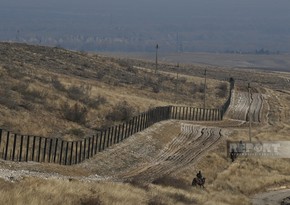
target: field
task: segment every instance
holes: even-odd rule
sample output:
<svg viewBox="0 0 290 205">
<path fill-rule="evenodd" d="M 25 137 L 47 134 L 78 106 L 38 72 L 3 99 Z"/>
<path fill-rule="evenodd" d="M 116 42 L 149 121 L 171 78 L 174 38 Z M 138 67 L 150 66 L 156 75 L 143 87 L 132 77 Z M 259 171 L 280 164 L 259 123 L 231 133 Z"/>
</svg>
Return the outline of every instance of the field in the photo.
<svg viewBox="0 0 290 205">
<path fill-rule="evenodd" d="M 231 104 L 224 120 L 215 122 L 200 122 L 171 120 L 158 123 L 141 132 L 130 137 L 121 143 L 115 145 L 78 165 L 64 166 L 55 164 L 30 162 L 22 163 L 0 160 L 0 201 L 4 204 L 176 204 L 251 204 L 251 199 L 255 194 L 275 189 L 290 187 L 290 159 L 282 159 L 239 157 L 233 164 L 226 154 L 226 140 L 248 140 L 248 119 L 252 119 L 252 141 L 277 140 L 281 141 L 289 139 L 290 121 L 290 90 L 290 73 L 271 72 L 249 69 L 251 81 L 251 96 L 247 93 L 249 77 L 242 69 L 215 68 L 200 65 L 180 66 L 177 80 L 177 71 L 169 64 L 161 64 L 156 75 L 154 71 L 154 63 L 131 59 L 121 59 L 68 51 L 62 49 L 1 43 L 0 80 L 1 85 L 0 112 L 1 116 L 0 127 L 20 133 L 51 137 L 61 137 L 67 139 L 74 139 L 93 134 L 97 129 L 119 122 L 124 118 L 112 119 L 108 113 L 113 113 L 113 116 L 121 116 L 115 111 L 125 107 L 128 112 L 125 117 L 130 117 L 151 107 L 162 105 L 186 105 L 196 107 L 203 107 L 203 95 L 204 69 L 208 70 L 206 105 L 209 108 L 219 108 L 226 100 L 228 93 L 228 83 L 224 80 L 230 77 L 238 77 L 232 97 Z M 88 110 L 84 121 L 80 120 L 74 121 L 63 114 L 64 109 L 77 103 Z M 200 169 L 206 178 L 205 189 L 190 186 L 192 179 Z M 249 109 L 249 96 L 253 100 Z"/>
<path fill-rule="evenodd" d="M 177 64 L 178 62 L 183 64 L 205 65 L 214 67 L 235 68 L 253 68 L 266 70 L 271 71 L 277 70 L 280 71 L 289 71 L 290 66 L 289 53 L 268 55 L 266 54 L 262 55 L 252 54 L 243 54 L 235 53 L 231 54 L 223 53 L 212 53 L 194 52 L 190 52 L 170 53 L 159 50 L 159 60 L 162 62 Z M 147 60 L 151 61 L 155 60 L 155 53 L 133 53 L 127 52 L 122 53 L 114 52 L 112 53 L 104 53 L 104 55 L 109 56 L 129 57 L 139 59 Z"/>
</svg>

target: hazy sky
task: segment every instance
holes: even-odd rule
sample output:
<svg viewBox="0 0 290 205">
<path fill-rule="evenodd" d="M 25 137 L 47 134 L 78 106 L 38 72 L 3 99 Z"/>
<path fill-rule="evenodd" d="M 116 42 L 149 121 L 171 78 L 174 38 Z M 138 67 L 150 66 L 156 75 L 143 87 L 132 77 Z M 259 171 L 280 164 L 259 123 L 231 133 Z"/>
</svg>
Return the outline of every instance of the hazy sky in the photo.
<svg viewBox="0 0 290 205">
<path fill-rule="evenodd" d="M 170 35 L 174 33 L 180 33 L 180 38 L 185 48 L 187 43 L 193 42 L 197 50 L 202 48 L 203 43 L 207 44 L 206 46 L 209 50 L 238 49 L 250 50 L 254 48 L 266 48 L 276 50 L 285 50 L 290 51 L 290 0 L 284 0 L 178 0 L 124 0 L 120 1 L 114 0 L 52 0 L 48 1 L 40 0 L 0 0 L 0 40 L 15 39 L 16 30 L 20 30 L 26 36 L 34 34 L 40 36 L 82 35 L 94 33 L 103 37 L 106 35 L 113 38 L 116 36 L 130 38 L 133 31 L 146 40 L 159 41 L 170 42 Z M 110 32 L 109 26 L 116 28 L 123 29 L 122 33 L 117 35 L 115 30 Z"/>
</svg>

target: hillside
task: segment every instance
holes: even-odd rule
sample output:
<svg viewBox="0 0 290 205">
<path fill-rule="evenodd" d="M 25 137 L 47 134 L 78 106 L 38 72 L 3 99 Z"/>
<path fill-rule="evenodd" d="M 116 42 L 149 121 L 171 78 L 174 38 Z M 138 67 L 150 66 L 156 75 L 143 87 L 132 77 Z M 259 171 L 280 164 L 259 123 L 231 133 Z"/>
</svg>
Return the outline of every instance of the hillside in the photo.
<svg viewBox="0 0 290 205">
<path fill-rule="evenodd" d="M 0 93 L 0 110 L 1 116 L 0 127 L 23 134 L 29 134 L 50 137 L 82 137 L 86 135 L 90 135 L 95 131 L 130 118 L 135 115 L 152 107 L 177 104 L 201 107 L 203 103 L 204 78 L 180 74 L 177 80 L 175 71 L 153 73 L 155 65 L 146 65 L 136 68 L 132 62 L 129 64 L 126 59 L 116 59 L 56 48 L 8 43 L 0 43 Z M 226 98 L 227 83 L 215 80 L 208 80 L 207 89 L 209 102 L 208 107 L 218 108 Z M 74 113 L 75 103 L 80 114 L 75 120 L 69 115 Z M 209 101 L 213 97 L 216 101 Z M 120 114 L 121 109 L 126 110 Z"/>
<path fill-rule="evenodd" d="M 239 157 L 232 163 L 227 154 L 227 140 L 236 141 L 247 141 L 249 137 L 249 118 L 252 118 L 252 140 L 256 142 L 265 141 L 289 141 L 290 123 L 290 73 L 268 72 L 252 69 L 237 69 L 219 68 L 201 65 L 181 65 L 177 71 L 173 64 L 160 64 L 156 75 L 154 71 L 155 63 L 133 59 L 105 57 L 99 55 L 82 53 L 56 48 L 33 46 L 22 44 L 0 43 L 0 115 L 0 127 L 19 133 L 66 139 L 80 139 L 113 124 L 125 121 L 132 116 L 149 108 L 161 105 L 183 105 L 197 107 L 203 107 L 203 93 L 204 69 L 207 69 L 207 85 L 206 108 L 220 108 L 228 97 L 229 85 L 224 79 L 234 76 L 237 80 L 234 87 L 229 107 L 222 121 L 188 121 L 177 119 L 161 121 L 98 153 L 94 156 L 77 165 L 65 166 L 52 163 L 20 162 L 0 160 L 0 187 L 4 190 L 0 194 L 0 202 L 4 204 L 100 204 L 104 205 L 117 204 L 142 204 L 146 205 L 181 204 L 231 205 L 250 204 L 255 194 L 272 190 L 290 187 L 290 159 L 270 158 Z M 205 188 L 191 187 L 191 180 L 200 169 L 206 178 Z M 251 80 L 251 94 L 248 93 L 248 84 Z M 248 105 L 252 98 L 251 107 Z"/>
</svg>

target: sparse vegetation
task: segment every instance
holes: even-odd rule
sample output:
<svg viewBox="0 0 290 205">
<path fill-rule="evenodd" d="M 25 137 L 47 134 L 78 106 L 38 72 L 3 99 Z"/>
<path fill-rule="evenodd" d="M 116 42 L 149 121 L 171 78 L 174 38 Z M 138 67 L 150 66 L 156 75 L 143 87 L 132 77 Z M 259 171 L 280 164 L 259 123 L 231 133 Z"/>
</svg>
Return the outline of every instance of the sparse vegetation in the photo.
<svg viewBox="0 0 290 205">
<path fill-rule="evenodd" d="M 106 115 L 106 119 L 110 121 L 121 122 L 130 120 L 131 118 L 137 114 L 137 111 L 133 106 L 129 105 L 127 101 L 122 101 L 117 104 L 112 108 L 111 112 L 110 112 Z"/>
<path fill-rule="evenodd" d="M 84 106 L 80 105 L 79 103 L 75 103 L 75 104 L 71 106 L 66 102 L 61 105 L 61 112 L 63 117 L 67 120 L 81 124 L 86 124 L 87 120 L 88 109 Z"/>
<path fill-rule="evenodd" d="M 202 102 L 197 96 L 202 96 L 203 90 L 203 75 L 198 76 L 200 67 L 180 68 L 181 72 L 176 90 L 175 70 L 171 70 L 171 65 L 160 65 L 160 73 L 158 77 L 152 73 L 152 64 L 131 60 L 125 65 L 119 64 L 107 58 L 67 51 L 56 48 L 39 47 L 17 44 L 6 44 L 0 47 L 1 54 L 0 59 L 0 112 L 1 116 L 0 123 L 1 127 L 15 132 L 43 136 L 51 136 L 63 138 L 65 134 L 81 138 L 88 133 L 97 132 L 94 128 L 129 119 L 140 111 L 147 110 L 152 104 L 152 107 L 171 104 L 188 105 L 199 108 Z M 233 205 L 250 204 L 249 197 L 253 194 L 274 186 L 289 186 L 289 159 L 274 159 L 239 158 L 235 163 L 231 163 L 225 156 L 225 144 L 221 143 L 218 147 L 193 166 L 184 166 L 178 173 L 157 179 L 152 183 L 146 184 L 135 182 L 127 183 L 103 181 L 98 182 L 60 179 L 44 179 L 33 177 L 27 177 L 11 182 L 0 180 L 0 202 L 4 204 L 77 204 L 141 204 L 229 204 Z M 90 176 L 94 177 L 115 176 L 118 171 L 145 164 L 147 160 L 155 157 L 159 150 L 172 140 L 172 136 L 177 136 L 181 129 L 174 124 L 166 127 L 162 126 L 147 130 L 140 141 L 135 141 L 140 147 L 133 149 L 129 139 L 120 146 L 100 153 L 104 158 L 97 163 L 92 160 L 80 165 L 64 168 L 58 165 L 52 165 L 32 163 L 17 163 L 1 161 L 1 169 L 15 169 L 62 173 L 66 176 Z M 269 114 L 261 127 L 254 125 L 252 130 L 253 140 L 274 140 L 286 140 L 289 132 L 289 94 L 279 93 L 268 88 L 282 87 L 284 91 L 289 89 L 289 83 L 281 78 L 288 74 L 270 73 L 253 73 L 250 78 L 256 78 L 257 82 L 265 83 L 265 87 L 260 89 L 267 98 L 267 106 L 262 107 L 266 113 L 269 108 Z M 227 93 L 225 83 L 214 79 L 222 79 L 229 74 L 225 68 L 209 74 L 207 93 L 207 102 L 209 107 L 216 107 L 224 102 L 223 93 Z M 205 190 L 190 187 L 190 183 L 196 170 L 201 170 L 207 178 Z M 242 127 L 242 129 L 237 128 L 229 138 L 235 140 L 248 140 L 248 131 Z M 162 89 L 157 93 L 152 92 L 152 86 L 157 83 L 161 83 Z M 230 72 L 242 79 L 247 79 L 239 69 Z M 136 61 L 141 68 L 131 67 Z M 46 80 L 51 78 L 56 79 L 54 83 Z M 71 87 L 73 95 L 69 94 Z"/>
<path fill-rule="evenodd" d="M 68 95 L 71 99 L 78 101 L 82 101 L 86 99 L 91 95 L 91 91 L 92 87 L 89 85 L 83 85 L 79 86 L 72 86 L 67 89 Z"/>
<path fill-rule="evenodd" d="M 72 128 L 74 129 L 70 129 L 68 132 L 68 134 L 76 136 L 80 138 L 83 138 L 85 135 L 85 133 L 82 129 L 78 128 Z"/>
<path fill-rule="evenodd" d="M 8 109 L 17 110 L 19 109 L 18 104 L 14 99 L 13 101 L 13 95 L 11 91 L 7 90 L 3 90 L 3 91 L 1 90 L 3 94 L 3 95 L 0 96 L 0 105 L 2 105 L 8 108 Z"/>
<path fill-rule="evenodd" d="M 227 83 L 220 83 L 218 87 L 218 89 L 217 96 L 221 98 L 225 98 L 228 94 L 228 87 Z"/>
<path fill-rule="evenodd" d="M 30 89 L 26 89 L 22 95 L 24 100 L 30 102 L 40 103 L 44 104 L 46 100 L 46 98 L 48 94 L 45 90 Z"/>
<path fill-rule="evenodd" d="M 104 97 L 100 95 L 96 96 L 98 97 L 92 98 L 85 98 L 81 101 L 89 107 L 95 109 L 97 109 L 100 108 L 98 107 L 107 103 L 107 99 Z"/>
<path fill-rule="evenodd" d="M 57 79 L 52 79 L 52 81 L 51 82 L 53 87 L 59 91 L 63 91 L 62 92 L 66 91 L 65 86 L 56 78 Z"/>
</svg>

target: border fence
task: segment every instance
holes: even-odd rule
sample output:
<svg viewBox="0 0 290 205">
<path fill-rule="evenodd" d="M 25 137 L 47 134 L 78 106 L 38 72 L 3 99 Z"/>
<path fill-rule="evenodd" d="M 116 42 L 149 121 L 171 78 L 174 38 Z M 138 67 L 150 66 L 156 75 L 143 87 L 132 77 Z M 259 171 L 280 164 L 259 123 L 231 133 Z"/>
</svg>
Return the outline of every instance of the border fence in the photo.
<svg viewBox="0 0 290 205">
<path fill-rule="evenodd" d="M 169 119 L 195 121 L 221 121 L 230 104 L 232 93 L 234 86 L 234 81 L 231 77 L 230 82 L 230 93 L 226 102 L 220 109 L 207 109 L 182 106 L 174 106 L 156 107 L 134 117 L 130 120 L 121 124 L 113 126 L 105 130 L 98 132 L 94 135 L 78 141 L 66 141 L 59 138 L 49 138 L 27 135 L 16 134 L 0 128 L 0 158 L 7 160 L 21 162 L 33 161 L 37 162 L 56 163 L 63 165 L 71 165 L 80 163 L 111 146 L 120 142 L 121 142 L 130 136 L 145 129 L 158 122 Z"/>
</svg>

